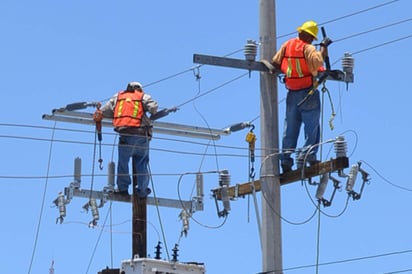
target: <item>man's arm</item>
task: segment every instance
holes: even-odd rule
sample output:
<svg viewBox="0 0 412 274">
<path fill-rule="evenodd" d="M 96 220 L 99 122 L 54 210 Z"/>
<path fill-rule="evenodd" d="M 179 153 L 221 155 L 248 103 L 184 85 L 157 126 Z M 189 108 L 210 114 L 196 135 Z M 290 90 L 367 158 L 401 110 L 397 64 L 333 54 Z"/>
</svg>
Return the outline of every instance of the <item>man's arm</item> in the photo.
<svg viewBox="0 0 412 274">
<path fill-rule="evenodd" d="M 153 115 L 157 113 L 158 107 L 158 103 L 152 99 L 152 97 L 148 94 L 145 93 L 143 97 L 143 101 L 144 107 L 146 111 Z"/>
<path fill-rule="evenodd" d="M 115 94 L 101 109 L 102 112 L 104 117 L 107 118 L 113 118 L 114 116 L 114 109 L 117 99 L 117 94 Z"/>
</svg>

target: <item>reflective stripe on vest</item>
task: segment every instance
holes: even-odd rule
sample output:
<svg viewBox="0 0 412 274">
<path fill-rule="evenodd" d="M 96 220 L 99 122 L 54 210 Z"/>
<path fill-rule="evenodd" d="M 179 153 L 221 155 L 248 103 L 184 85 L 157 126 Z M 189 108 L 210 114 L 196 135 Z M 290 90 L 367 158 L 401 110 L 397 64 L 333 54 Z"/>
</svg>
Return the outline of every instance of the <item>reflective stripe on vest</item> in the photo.
<svg viewBox="0 0 412 274">
<path fill-rule="evenodd" d="M 116 127 L 140 127 L 142 118 L 144 113 L 142 101 L 143 95 L 144 94 L 142 91 L 128 92 L 123 91 L 118 93 L 116 105 L 114 111 L 113 125 Z"/>
<path fill-rule="evenodd" d="M 285 47 L 285 52 L 281 64 L 281 69 L 285 76 L 285 83 L 287 88 L 291 90 L 298 90 L 310 87 L 313 83 L 312 78 L 312 74 L 310 71 L 304 55 L 304 51 L 306 43 L 301 40 L 296 38 L 288 41 Z"/>
</svg>

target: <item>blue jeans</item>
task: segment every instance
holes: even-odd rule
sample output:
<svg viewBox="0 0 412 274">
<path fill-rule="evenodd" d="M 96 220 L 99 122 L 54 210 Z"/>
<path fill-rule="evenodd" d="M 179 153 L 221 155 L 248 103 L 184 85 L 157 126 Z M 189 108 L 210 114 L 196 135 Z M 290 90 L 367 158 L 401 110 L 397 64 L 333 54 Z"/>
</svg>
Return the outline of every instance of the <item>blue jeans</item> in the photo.
<svg viewBox="0 0 412 274">
<path fill-rule="evenodd" d="M 119 191 L 126 191 L 131 183 L 131 179 L 129 173 L 129 159 L 132 158 L 133 163 L 136 169 L 138 190 L 144 190 L 148 187 L 149 181 L 148 169 L 149 157 L 149 140 L 146 136 L 132 135 L 130 136 L 120 135 L 119 139 L 118 154 L 117 182 L 117 184 Z"/>
<path fill-rule="evenodd" d="M 298 104 L 307 94 L 310 88 L 297 91 L 288 91 L 286 102 L 286 111 L 282 143 L 282 153 L 280 156 L 281 164 L 292 167 L 293 163 L 293 159 L 291 157 L 291 153 L 295 151 L 296 148 L 300 130 L 302 123 L 304 124 L 305 143 L 303 149 L 296 157 L 298 159 L 305 159 L 309 162 L 316 160 L 316 154 L 318 150 L 318 146 L 313 147 L 310 151 L 311 146 L 319 143 L 320 139 L 320 127 L 319 123 L 320 117 L 320 97 L 318 89 L 305 103 L 298 107 Z"/>
</svg>

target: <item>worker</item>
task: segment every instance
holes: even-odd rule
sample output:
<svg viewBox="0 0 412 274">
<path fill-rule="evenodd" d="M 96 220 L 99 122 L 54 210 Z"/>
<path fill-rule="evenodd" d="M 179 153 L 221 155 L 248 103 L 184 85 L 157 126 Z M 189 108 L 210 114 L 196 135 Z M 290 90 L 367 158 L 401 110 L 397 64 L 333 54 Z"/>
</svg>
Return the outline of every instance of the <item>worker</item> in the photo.
<svg viewBox="0 0 412 274">
<path fill-rule="evenodd" d="M 126 90 L 116 93 L 101 109 L 105 117 L 113 119 L 114 130 L 119 133 L 117 180 L 118 193 L 122 196 L 129 197 L 128 187 L 131 183 L 131 179 L 129 173 L 129 159 L 132 158 L 137 178 L 137 195 L 143 199 L 152 192 L 148 186 L 149 182 L 148 166 L 149 162 L 149 145 L 152 135 L 152 126 L 151 121 L 145 112 L 148 112 L 153 115 L 157 113 L 158 105 L 149 94 L 144 93 L 142 86 L 139 82 L 130 82 L 127 86 Z"/>
<path fill-rule="evenodd" d="M 298 36 L 285 42 L 275 54 L 272 59 L 272 64 L 275 68 L 280 69 L 285 76 L 284 81 L 286 88 L 288 89 L 286 101 L 286 112 L 284 124 L 284 129 L 282 141 L 282 152 L 280 155 L 280 160 L 283 173 L 291 171 L 294 162 L 291 153 L 295 152 L 302 122 L 304 125 L 304 135 L 305 141 L 304 146 L 300 153 L 295 156 L 299 163 L 308 163 L 312 165 L 319 162 L 316 158 L 320 136 L 320 98 L 319 91 L 315 90 L 313 95 L 306 101 L 302 104 L 298 105 L 313 87 L 314 79 L 323 68 L 323 64 L 327 53 L 327 46 L 332 42 L 329 38 L 325 38 L 320 44 L 320 51 L 311 43 L 318 38 L 318 27 L 316 22 L 312 21 L 307 21 L 297 28 Z M 298 169 L 303 166 L 297 166 Z"/>
</svg>

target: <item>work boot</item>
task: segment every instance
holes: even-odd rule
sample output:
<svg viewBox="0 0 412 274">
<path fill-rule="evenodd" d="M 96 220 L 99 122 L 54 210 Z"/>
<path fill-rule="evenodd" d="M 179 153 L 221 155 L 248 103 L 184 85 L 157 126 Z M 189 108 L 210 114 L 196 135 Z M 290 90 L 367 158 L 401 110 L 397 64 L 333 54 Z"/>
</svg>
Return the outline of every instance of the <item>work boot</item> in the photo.
<svg viewBox="0 0 412 274">
<path fill-rule="evenodd" d="M 137 191 L 137 196 L 141 198 L 145 198 L 146 197 L 151 193 L 151 189 L 150 188 L 146 188 L 146 189 L 142 191 L 142 190 L 138 188 Z"/>
<path fill-rule="evenodd" d="M 292 167 L 289 165 L 285 164 L 281 164 L 281 166 L 283 173 L 287 173 L 291 171 L 292 171 Z"/>
<path fill-rule="evenodd" d="M 129 195 L 128 190 L 121 190 L 123 191 L 118 191 L 117 194 L 122 197 L 127 198 L 131 197 L 130 196 L 130 193 Z"/>
</svg>

